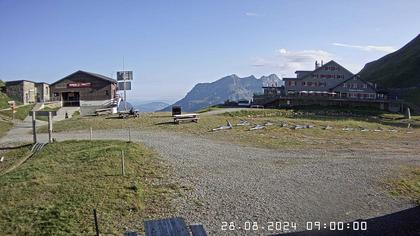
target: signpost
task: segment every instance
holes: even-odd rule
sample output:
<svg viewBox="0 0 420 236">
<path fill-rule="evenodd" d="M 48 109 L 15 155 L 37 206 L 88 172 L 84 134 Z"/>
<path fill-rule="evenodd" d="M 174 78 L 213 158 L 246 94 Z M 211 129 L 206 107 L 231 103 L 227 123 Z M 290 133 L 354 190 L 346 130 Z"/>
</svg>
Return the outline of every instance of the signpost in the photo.
<svg viewBox="0 0 420 236">
<path fill-rule="evenodd" d="M 133 80 L 133 71 L 126 71 L 122 70 L 124 71 L 117 71 L 117 75 L 118 87 L 119 90 L 124 90 L 124 97 L 125 111 L 127 110 L 126 99 L 126 92 L 127 90 L 131 90 L 131 80 Z"/>
<path fill-rule="evenodd" d="M 12 113 L 12 120 L 14 120 L 15 116 L 16 111 L 17 113 L 16 105 L 15 101 L 8 101 L 8 103 L 10 106 Z"/>
<path fill-rule="evenodd" d="M 133 80 L 133 71 L 118 71 L 117 74 L 117 81 L 120 81 Z"/>
<path fill-rule="evenodd" d="M 125 90 L 123 89 L 127 90 L 131 90 L 131 81 L 127 81 L 123 82 L 118 82 L 117 87 L 118 85 L 118 90 Z"/>
</svg>

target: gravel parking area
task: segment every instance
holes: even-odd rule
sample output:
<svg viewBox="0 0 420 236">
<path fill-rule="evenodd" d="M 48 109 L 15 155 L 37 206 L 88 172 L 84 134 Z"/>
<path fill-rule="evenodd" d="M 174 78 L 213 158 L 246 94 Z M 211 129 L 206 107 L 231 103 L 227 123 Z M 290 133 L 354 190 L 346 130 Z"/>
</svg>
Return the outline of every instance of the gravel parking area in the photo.
<svg viewBox="0 0 420 236">
<path fill-rule="evenodd" d="M 296 222 L 298 229 L 303 229 L 308 221 L 349 221 L 379 216 L 412 207 L 411 203 L 405 200 L 392 198 L 381 185 L 385 178 L 391 177 L 403 164 L 420 164 L 420 158 L 413 153 L 401 155 L 397 152 L 376 150 L 320 151 L 304 150 L 300 151 L 274 150 L 247 147 L 203 139 L 192 136 L 162 132 L 132 131 L 131 136 L 132 140 L 142 142 L 156 150 L 172 167 L 172 180 L 183 186 L 183 195 L 174 201 L 178 209 L 179 216 L 184 217 L 188 223 L 202 223 L 211 235 L 235 234 L 240 235 L 272 234 L 280 232 L 267 230 L 268 222 L 277 222 L 281 221 Z M 128 139 L 127 131 L 121 130 L 94 131 L 94 139 Z M 233 231 L 221 231 L 222 222 L 235 222 L 236 226 L 243 228 L 246 221 L 258 222 L 259 231 L 247 231 L 237 229 Z M 75 139 L 89 139 L 89 132 L 54 133 L 56 140 Z M 31 140 L 31 135 L 24 136 L 20 135 L 19 140 L 13 140 L 13 136 L 4 137 L 0 142 Z M 46 141 L 46 134 L 40 134 L 39 138 Z"/>
</svg>

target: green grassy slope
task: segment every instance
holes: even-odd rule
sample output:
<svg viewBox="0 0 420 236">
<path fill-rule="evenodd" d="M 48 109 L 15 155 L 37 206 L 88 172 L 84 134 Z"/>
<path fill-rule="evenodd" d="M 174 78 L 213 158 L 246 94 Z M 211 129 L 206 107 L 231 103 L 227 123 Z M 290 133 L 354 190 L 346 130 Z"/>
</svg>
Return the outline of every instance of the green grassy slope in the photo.
<svg viewBox="0 0 420 236">
<path fill-rule="evenodd" d="M 102 234 L 109 235 L 122 235 L 126 228 L 133 230 L 141 230 L 143 220 L 150 217 L 158 217 L 168 211 L 170 189 L 162 181 L 156 182 L 164 176 L 164 169 L 154 153 L 142 145 L 118 141 L 67 141 L 48 145 L 39 153 L 11 172 L 0 177 L 0 228 L 3 235 L 94 235 L 94 229 L 92 209 L 96 208 L 98 212 L 99 226 Z M 125 150 L 126 175 L 121 177 L 121 150 Z"/>
<path fill-rule="evenodd" d="M 420 34 L 417 37 L 400 49 L 377 60 L 366 64 L 365 66 L 359 73 L 363 79 L 376 83 L 386 88 L 406 88 L 420 85 Z"/>
<path fill-rule="evenodd" d="M 9 107 L 8 102 L 9 101 L 11 100 L 7 95 L 1 92 L 0 93 L 0 109 L 8 108 Z"/>
<path fill-rule="evenodd" d="M 15 118 L 15 119 L 24 120 L 28 115 L 29 111 L 31 111 L 32 110 L 34 106 L 33 104 L 28 104 L 30 105 L 21 106 L 16 109 Z M 1 115 L 12 118 L 12 111 L 10 110 L 6 110 L 4 111 L 0 111 L 0 115 Z"/>
</svg>

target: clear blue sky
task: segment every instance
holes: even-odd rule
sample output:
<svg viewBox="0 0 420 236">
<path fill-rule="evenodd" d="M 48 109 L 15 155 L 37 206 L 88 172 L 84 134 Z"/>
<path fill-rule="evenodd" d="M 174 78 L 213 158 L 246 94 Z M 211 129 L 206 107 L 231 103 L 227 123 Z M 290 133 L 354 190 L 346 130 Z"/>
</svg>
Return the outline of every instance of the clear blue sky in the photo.
<svg viewBox="0 0 420 236">
<path fill-rule="evenodd" d="M 333 59 L 354 72 L 358 72 L 365 63 L 376 59 L 402 46 L 420 33 L 420 0 L 379 1 L 351 0 L 318 1 L 302 0 L 262 0 L 160 1 L 79 1 L 75 0 L 33 1 L 0 0 L 0 79 L 7 80 L 25 79 L 52 82 L 80 69 L 110 76 L 122 68 L 125 57 L 125 69 L 133 70 L 135 77 L 134 91 L 129 94 L 131 98 L 143 100 L 165 99 L 171 101 L 181 98 L 198 82 L 210 82 L 226 75 L 235 74 L 242 76 L 272 74 L 291 76 L 296 69 L 312 69 L 315 59 Z"/>
</svg>

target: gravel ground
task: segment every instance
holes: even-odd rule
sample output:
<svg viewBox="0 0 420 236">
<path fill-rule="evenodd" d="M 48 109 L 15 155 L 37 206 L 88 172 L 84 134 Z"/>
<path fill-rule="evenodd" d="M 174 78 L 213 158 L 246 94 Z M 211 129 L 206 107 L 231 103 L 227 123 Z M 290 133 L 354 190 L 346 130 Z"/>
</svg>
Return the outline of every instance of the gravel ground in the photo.
<svg viewBox="0 0 420 236">
<path fill-rule="evenodd" d="M 392 198 L 381 186 L 381 181 L 393 175 L 403 164 L 420 164 L 420 158 L 414 154 L 400 155 L 396 152 L 385 152 L 380 150 L 326 151 L 315 151 L 311 150 L 293 151 L 271 150 L 247 147 L 203 139 L 191 136 L 164 132 L 131 131 L 132 140 L 142 142 L 156 150 L 170 165 L 173 171 L 171 178 L 186 189 L 182 197 L 175 200 L 179 216 L 184 217 L 188 224 L 202 223 L 210 235 L 225 235 L 229 234 L 244 235 L 262 235 L 280 233 L 276 231 L 267 231 L 268 222 L 288 221 L 297 223 L 298 229 L 303 229 L 308 221 L 349 221 L 374 217 L 413 207 L 411 203 L 405 200 Z M 127 131 L 121 130 L 94 131 L 94 139 L 128 139 Z M 243 228 L 246 221 L 258 222 L 259 231 L 246 231 L 238 229 L 234 231 L 221 231 L 222 222 L 235 222 L 236 226 Z M 54 133 L 56 140 L 74 139 L 88 139 L 90 134 L 86 131 L 67 133 Z M 1 139 L 0 143 L 9 143 L 18 141 L 31 140 L 31 135 L 9 135 Z M 46 141 L 46 134 L 40 134 L 39 139 Z"/>
</svg>

